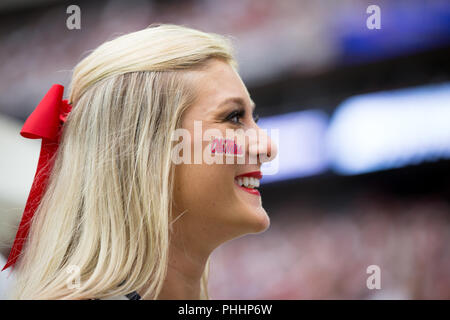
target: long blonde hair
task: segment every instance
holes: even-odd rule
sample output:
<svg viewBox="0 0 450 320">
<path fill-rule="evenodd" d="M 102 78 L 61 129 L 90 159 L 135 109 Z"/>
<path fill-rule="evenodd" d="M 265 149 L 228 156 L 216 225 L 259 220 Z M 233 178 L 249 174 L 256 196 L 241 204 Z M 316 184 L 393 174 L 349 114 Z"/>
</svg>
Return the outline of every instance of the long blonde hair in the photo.
<svg viewBox="0 0 450 320">
<path fill-rule="evenodd" d="M 173 165 L 171 161 L 172 133 L 179 127 L 182 114 L 195 100 L 195 88 L 185 75 L 190 70 L 204 65 L 210 59 L 218 57 L 237 69 L 230 40 L 225 37 L 180 26 L 163 24 L 118 37 L 99 46 L 75 67 L 70 88 L 69 101 L 73 107 L 67 119 L 47 189 L 33 218 L 29 236 L 16 267 L 16 285 L 12 297 L 16 299 L 92 299 L 125 294 L 147 287 L 144 295 L 157 299 L 167 272 L 172 215 Z M 201 282 L 201 299 L 208 299 L 207 284 L 209 258 Z M 79 274 L 79 286 L 70 285 L 68 269 L 75 266 Z"/>
</svg>

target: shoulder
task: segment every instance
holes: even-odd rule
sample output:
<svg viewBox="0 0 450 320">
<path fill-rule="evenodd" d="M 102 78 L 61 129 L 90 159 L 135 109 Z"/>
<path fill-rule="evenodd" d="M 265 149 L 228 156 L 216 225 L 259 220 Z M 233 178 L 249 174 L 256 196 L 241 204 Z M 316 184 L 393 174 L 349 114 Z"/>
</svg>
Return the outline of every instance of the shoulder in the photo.
<svg viewBox="0 0 450 320">
<path fill-rule="evenodd" d="M 135 291 L 125 295 L 121 295 L 109 297 L 107 297 L 99 299 L 100 300 L 141 300 L 141 298 L 139 294 Z"/>
<path fill-rule="evenodd" d="M 122 295 L 118 295 L 120 296 L 116 296 L 101 298 L 97 300 L 130 300 L 126 297 L 128 296 Z"/>
</svg>

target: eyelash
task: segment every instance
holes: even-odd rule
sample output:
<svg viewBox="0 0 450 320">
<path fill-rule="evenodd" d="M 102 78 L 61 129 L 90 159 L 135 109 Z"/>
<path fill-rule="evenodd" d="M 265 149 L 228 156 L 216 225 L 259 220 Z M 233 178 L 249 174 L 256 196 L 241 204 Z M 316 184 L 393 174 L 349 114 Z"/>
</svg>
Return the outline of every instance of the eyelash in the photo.
<svg viewBox="0 0 450 320">
<path fill-rule="evenodd" d="M 241 124 L 240 121 L 236 122 L 231 120 L 237 117 L 238 118 L 243 118 L 245 115 L 245 110 L 234 110 L 226 117 L 226 121 L 232 122 L 234 124 Z M 259 115 L 255 113 L 254 112 L 253 116 L 255 123 L 257 123 L 259 119 Z"/>
</svg>

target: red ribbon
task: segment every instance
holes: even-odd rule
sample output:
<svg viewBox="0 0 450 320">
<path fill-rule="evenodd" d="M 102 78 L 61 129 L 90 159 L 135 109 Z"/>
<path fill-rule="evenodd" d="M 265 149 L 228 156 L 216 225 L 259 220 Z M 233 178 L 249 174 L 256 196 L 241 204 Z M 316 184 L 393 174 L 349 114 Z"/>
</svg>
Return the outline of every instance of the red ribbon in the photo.
<svg viewBox="0 0 450 320">
<path fill-rule="evenodd" d="M 2 271 L 15 264 L 21 253 L 24 244 L 28 235 L 32 217 L 40 202 L 47 185 L 48 180 L 54 163 L 54 156 L 58 148 L 63 125 L 72 107 L 67 100 L 62 100 L 64 88 L 62 85 L 54 84 L 26 121 L 20 133 L 23 137 L 31 139 L 42 139 L 40 154 L 37 169 L 18 230 L 9 256 L 7 262 Z"/>
</svg>

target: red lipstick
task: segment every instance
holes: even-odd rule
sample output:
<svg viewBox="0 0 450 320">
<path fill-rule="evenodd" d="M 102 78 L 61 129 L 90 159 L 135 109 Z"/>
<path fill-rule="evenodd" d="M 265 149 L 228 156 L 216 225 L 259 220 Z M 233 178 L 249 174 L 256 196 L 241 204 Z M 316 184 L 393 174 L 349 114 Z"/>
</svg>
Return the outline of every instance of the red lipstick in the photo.
<svg viewBox="0 0 450 320">
<path fill-rule="evenodd" d="M 260 192 L 256 189 L 247 188 L 243 186 L 239 186 L 239 185 L 237 186 L 245 191 L 250 193 L 254 195 L 260 196 Z"/>
<path fill-rule="evenodd" d="M 251 177 L 255 178 L 260 179 L 262 178 L 262 174 L 261 171 L 253 171 L 255 172 L 251 172 L 239 175 L 240 176 L 236 176 L 236 178 L 245 177 Z"/>
<path fill-rule="evenodd" d="M 252 171 L 254 172 L 250 172 L 243 174 L 239 175 L 235 177 L 236 185 L 243 190 L 254 195 L 260 196 L 260 192 L 256 189 L 252 188 L 247 188 L 243 186 L 240 186 L 238 182 L 237 184 L 237 179 L 239 178 L 250 177 L 255 178 L 260 180 L 262 178 L 262 174 L 261 171 Z"/>
</svg>

